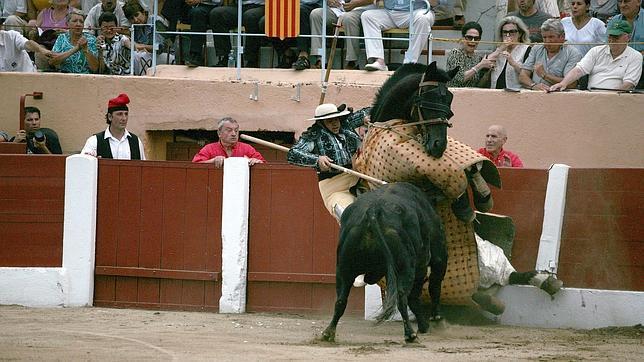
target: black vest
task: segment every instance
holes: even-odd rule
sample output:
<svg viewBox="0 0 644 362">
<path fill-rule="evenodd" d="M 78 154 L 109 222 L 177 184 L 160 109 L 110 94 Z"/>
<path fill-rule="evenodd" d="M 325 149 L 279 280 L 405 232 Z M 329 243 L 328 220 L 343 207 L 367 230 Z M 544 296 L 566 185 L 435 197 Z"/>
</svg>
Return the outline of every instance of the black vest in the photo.
<svg viewBox="0 0 644 362">
<path fill-rule="evenodd" d="M 97 141 L 97 156 L 104 158 L 108 158 L 112 159 L 113 157 L 108 139 L 105 139 L 105 131 L 95 134 Z M 130 149 L 131 156 L 130 157 L 131 160 L 141 160 L 141 155 L 139 145 L 138 137 L 134 134 L 130 132 L 130 137 L 128 137 L 128 141 Z"/>
</svg>

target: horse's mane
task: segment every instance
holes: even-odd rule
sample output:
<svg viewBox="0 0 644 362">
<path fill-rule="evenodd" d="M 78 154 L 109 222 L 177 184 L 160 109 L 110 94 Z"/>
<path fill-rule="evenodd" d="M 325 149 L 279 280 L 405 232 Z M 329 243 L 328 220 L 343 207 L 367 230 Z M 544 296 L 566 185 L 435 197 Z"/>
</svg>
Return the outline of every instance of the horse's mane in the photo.
<svg viewBox="0 0 644 362">
<path fill-rule="evenodd" d="M 395 87 L 399 86 L 400 81 L 411 75 L 417 75 L 419 79 L 415 81 L 418 83 L 420 76 L 427 70 L 427 65 L 419 63 L 408 63 L 403 65 L 394 72 L 383 84 L 376 94 L 370 114 L 371 121 L 384 121 L 378 118 L 381 112 L 381 108 L 383 107 L 384 99 L 389 96 L 390 91 Z"/>
</svg>

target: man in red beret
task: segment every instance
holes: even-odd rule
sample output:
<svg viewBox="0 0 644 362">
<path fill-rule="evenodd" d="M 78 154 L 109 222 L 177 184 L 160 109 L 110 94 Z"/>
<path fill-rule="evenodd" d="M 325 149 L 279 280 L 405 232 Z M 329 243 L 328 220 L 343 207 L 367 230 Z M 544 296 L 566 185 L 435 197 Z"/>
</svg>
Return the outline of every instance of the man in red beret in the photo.
<svg viewBox="0 0 644 362">
<path fill-rule="evenodd" d="M 130 101 L 127 94 L 122 93 L 117 97 L 109 100 L 108 105 L 108 110 L 106 116 L 106 122 L 108 126 L 106 130 L 89 137 L 81 153 L 97 157 L 119 159 L 146 160 L 143 146 L 140 140 L 137 136 L 126 129 L 129 112 L 127 105 Z"/>
</svg>

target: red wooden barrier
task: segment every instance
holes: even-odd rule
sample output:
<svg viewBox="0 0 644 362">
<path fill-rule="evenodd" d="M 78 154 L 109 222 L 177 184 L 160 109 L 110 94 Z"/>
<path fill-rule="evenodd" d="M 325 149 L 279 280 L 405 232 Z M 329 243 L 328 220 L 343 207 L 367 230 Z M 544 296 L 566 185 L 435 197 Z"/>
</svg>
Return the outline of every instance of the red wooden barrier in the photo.
<svg viewBox="0 0 644 362">
<path fill-rule="evenodd" d="M 499 168 L 503 186 L 500 190 L 492 187 L 494 205 L 491 212 L 512 217 L 516 228 L 516 233 L 513 246 L 511 262 L 518 271 L 527 271 L 535 268 L 543 222 L 543 214 L 548 175 L 547 170 L 543 170 L 508 168 Z"/>
<path fill-rule="evenodd" d="M 0 155 L 0 267 L 62 267 L 62 245 L 64 201 L 65 156 L 35 155 Z"/>
<path fill-rule="evenodd" d="M 317 178 L 313 170 L 281 164 L 253 166 L 251 175 L 250 220 L 249 243 L 248 287 L 247 310 L 252 311 L 285 311 L 315 313 L 331 313 L 334 307 L 335 297 L 335 268 L 338 227 L 337 223 L 324 208 L 317 185 Z M 353 289 L 347 307 L 347 313 L 363 313 L 364 289 Z"/>
<path fill-rule="evenodd" d="M 571 169 L 569 173 L 564 224 L 560 256 L 559 274 L 569 287 L 575 287 L 622 290 L 644 291 L 644 225 L 643 221 L 644 199 L 644 169 Z"/>
<path fill-rule="evenodd" d="M 220 296 L 221 250 L 221 202 L 222 172 L 206 165 L 181 162 L 158 162 L 99 160 L 95 295 L 95 306 L 108 306 L 217 311 Z"/>
</svg>

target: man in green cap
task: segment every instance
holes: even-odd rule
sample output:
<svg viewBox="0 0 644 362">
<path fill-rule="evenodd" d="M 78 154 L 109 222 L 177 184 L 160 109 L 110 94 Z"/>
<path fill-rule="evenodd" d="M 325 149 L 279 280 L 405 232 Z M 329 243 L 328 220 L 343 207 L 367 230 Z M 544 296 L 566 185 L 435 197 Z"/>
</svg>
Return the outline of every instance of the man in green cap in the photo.
<svg viewBox="0 0 644 362">
<path fill-rule="evenodd" d="M 633 29 L 629 22 L 621 19 L 610 23 L 607 30 L 608 36 L 608 44 L 592 48 L 572 70 L 566 75 L 562 81 L 551 86 L 549 91 L 558 91 L 564 89 L 570 84 L 582 76 L 588 74 L 589 76 L 588 88 L 600 90 L 631 90 L 637 85 L 642 73 L 642 54 L 627 45 Z"/>
</svg>

